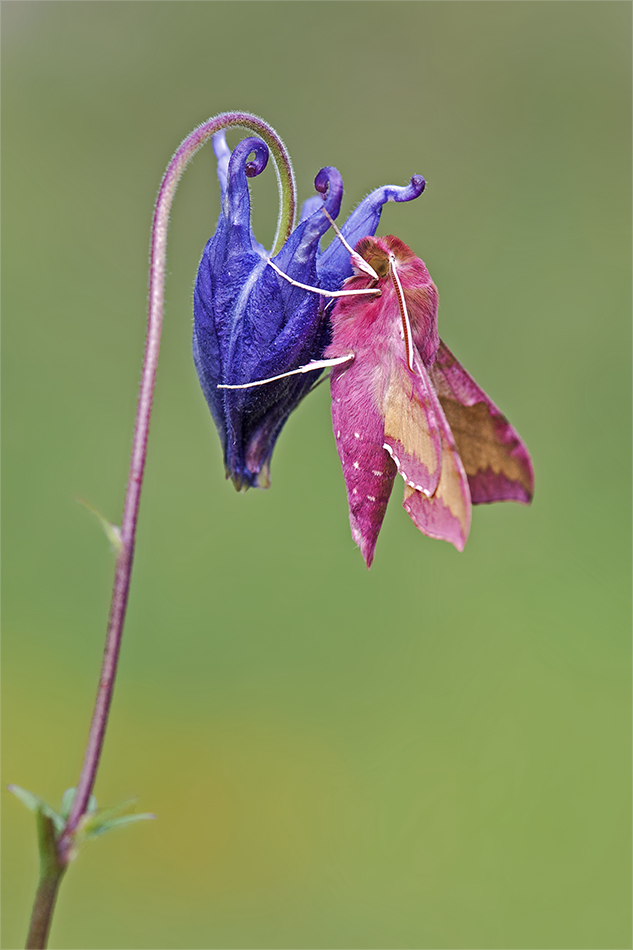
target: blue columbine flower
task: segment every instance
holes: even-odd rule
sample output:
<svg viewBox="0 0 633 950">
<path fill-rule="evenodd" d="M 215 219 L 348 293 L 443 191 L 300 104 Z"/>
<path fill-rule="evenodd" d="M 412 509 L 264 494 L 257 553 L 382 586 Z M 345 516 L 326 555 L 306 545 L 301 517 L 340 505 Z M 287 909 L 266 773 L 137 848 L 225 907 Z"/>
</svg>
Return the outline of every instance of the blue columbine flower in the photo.
<svg viewBox="0 0 633 950">
<path fill-rule="evenodd" d="M 268 162 L 268 146 L 257 137 L 244 138 L 231 153 L 222 131 L 213 140 L 223 204 L 215 233 L 205 246 L 195 286 L 193 352 L 200 382 L 222 441 L 226 473 L 238 490 L 268 487 L 270 460 L 275 442 L 289 415 L 313 386 L 321 371 L 285 378 L 257 388 L 237 390 L 217 389 L 218 385 L 246 383 L 282 374 L 321 357 L 329 341 L 329 324 L 326 313 L 327 299 L 292 285 L 281 277 L 267 263 L 268 254 L 253 236 L 250 217 L 250 200 L 247 178 L 260 174 Z M 291 280 L 326 290 L 337 290 L 353 272 L 349 253 L 339 240 L 333 240 L 323 252 L 318 244 L 330 225 L 323 208 L 335 219 L 339 213 L 343 191 L 342 178 L 336 169 L 328 166 L 318 173 L 314 185 L 319 194 L 304 203 L 300 221 L 273 261 Z M 415 175 L 407 186 L 383 186 L 367 196 L 349 217 L 340 230 L 352 248 L 362 237 L 375 234 L 386 201 L 408 201 L 421 195 L 425 179 Z"/>
</svg>

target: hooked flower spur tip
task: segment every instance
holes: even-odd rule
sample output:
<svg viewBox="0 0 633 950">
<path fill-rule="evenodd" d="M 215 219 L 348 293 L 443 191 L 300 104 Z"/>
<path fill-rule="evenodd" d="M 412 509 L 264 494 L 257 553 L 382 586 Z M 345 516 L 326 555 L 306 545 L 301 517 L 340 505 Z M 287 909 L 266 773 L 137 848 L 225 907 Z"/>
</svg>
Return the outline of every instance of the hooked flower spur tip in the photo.
<svg viewBox="0 0 633 950">
<path fill-rule="evenodd" d="M 321 169 L 314 180 L 318 195 L 306 201 L 300 221 L 271 260 L 277 267 L 268 266 L 269 253 L 256 239 L 252 229 L 248 180 L 263 172 L 269 157 L 268 146 L 256 136 L 243 139 L 231 152 L 221 131 L 213 139 L 222 203 L 216 230 L 203 251 L 194 291 L 193 353 L 199 379 L 222 443 L 226 474 L 238 490 L 270 485 L 270 462 L 274 445 L 288 417 L 317 381 L 322 369 L 286 377 L 302 365 L 321 358 L 330 340 L 329 300 L 317 291 L 338 291 L 353 272 L 349 251 L 336 239 L 322 252 L 318 243 L 340 211 L 344 185 L 338 171 L 331 166 Z M 383 186 L 366 197 L 342 225 L 341 234 L 352 246 L 362 237 L 374 234 L 386 201 L 408 201 L 421 195 L 425 179 L 415 175 L 406 186 Z M 217 387 L 242 385 L 272 377 L 285 377 L 256 388 L 229 389 Z"/>
</svg>

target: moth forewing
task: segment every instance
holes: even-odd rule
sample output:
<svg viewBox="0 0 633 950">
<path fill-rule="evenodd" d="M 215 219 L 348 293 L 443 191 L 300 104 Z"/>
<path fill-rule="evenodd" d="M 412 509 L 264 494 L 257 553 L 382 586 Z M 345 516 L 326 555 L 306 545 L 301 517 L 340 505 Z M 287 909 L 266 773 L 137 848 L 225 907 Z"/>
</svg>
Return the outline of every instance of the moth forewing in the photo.
<svg viewBox="0 0 633 950">
<path fill-rule="evenodd" d="M 455 546 L 457 550 L 462 551 L 468 538 L 471 520 L 471 497 L 467 477 L 450 429 L 439 402 L 435 396 L 434 413 L 438 423 L 441 445 L 440 478 L 436 489 L 432 497 L 415 490 L 409 485 L 405 485 L 403 506 L 418 528 L 430 537 L 447 541 Z"/>
<path fill-rule="evenodd" d="M 352 536 L 359 547 L 368 567 L 372 564 L 375 547 L 397 471 L 396 466 L 383 447 L 384 435 L 384 421 L 381 404 L 367 384 L 367 372 L 361 361 L 356 360 L 351 364 L 334 369 L 331 378 L 333 429 L 346 487 Z"/>
<path fill-rule="evenodd" d="M 441 439 L 433 407 L 431 388 L 427 375 L 419 361 L 415 361 L 416 372 L 411 372 L 401 359 L 396 361 L 390 378 L 384 406 L 384 448 L 389 452 L 406 484 L 428 496 L 433 495 L 439 483 L 441 463 Z"/>
</svg>

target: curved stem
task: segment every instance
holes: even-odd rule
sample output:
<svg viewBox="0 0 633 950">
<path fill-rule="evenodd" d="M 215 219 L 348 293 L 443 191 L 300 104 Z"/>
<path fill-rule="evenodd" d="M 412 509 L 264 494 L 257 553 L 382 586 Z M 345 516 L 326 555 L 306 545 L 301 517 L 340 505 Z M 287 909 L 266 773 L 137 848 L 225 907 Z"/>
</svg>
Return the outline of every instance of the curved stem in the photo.
<svg viewBox="0 0 633 950">
<path fill-rule="evenodd" d="M 274 159 L 280 190 L 280 210 L 275 245 L 282 244 L 293 228 L 295 211 L 295 190 L 291 164 L 283 143 L 272 128 L 260 118 L 247 113 L 231 112 L 212 117 L 187 136 L 176 151 L 164 175 L 157 198 L 153 220 L 151 244 L 147 333 L 129 473 L 121 527 L 121 547 L 116 562 L 114 583 L 101 676 L 83 764 L 71 810 L 58 846 L 60 860 L 66 865 L 70 859 L 73 834 L 85 812 L 96 778 L 113 692 L 128 597 L 139 505 L 146 458 L 148 434 L 163 318 L 167 234 L 170 209 L 178 182 L 188 162 L 214 133 L 229 126 L 247 129 L 260 136 L 268 145 Z"/>
</svg>

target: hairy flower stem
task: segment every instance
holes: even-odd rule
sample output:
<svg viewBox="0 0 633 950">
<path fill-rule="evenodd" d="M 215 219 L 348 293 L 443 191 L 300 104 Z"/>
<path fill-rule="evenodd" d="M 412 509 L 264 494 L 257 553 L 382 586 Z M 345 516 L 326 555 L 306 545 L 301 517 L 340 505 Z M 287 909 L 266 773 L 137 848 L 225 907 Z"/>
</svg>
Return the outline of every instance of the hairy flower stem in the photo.
<svg viewBox="0 0 633 950">
<path fill-rule="evenodd" d="M 116 562 L 114 584 L 101 675 L 84 760 L 71 810 L 57 846 L 61 871 L 55 880 L 42 877 L 34 905 L 28 948 L 45 948 L 58 886 L 62 875 L 72 857 L 74 834 L 85 813 L 96 778 L 113 692 L 129 591 L 139 505 L 147 451 L 147 442 L 163 320 L 167 235 L 170 209 L 178 182 L 188 162 L 213 134 L 224 128 L 235 127 L 249 130 L 262 138 L 268 146 L 275 162 L 280 192 L 280 211 L 274 249 L 282 245 L 292 230 L 295 213 L 295 188 L 291 164 L 283 142 L 271 127 L 261 119 L 248 113 L 232 112 L 213 117 L 198 127 L 183 140 L 168 166 L 160 187 L 155 207 L 151 237 L 147 334 L 128 479 L 121 528 L 121 544 Z"/>
</svg>

